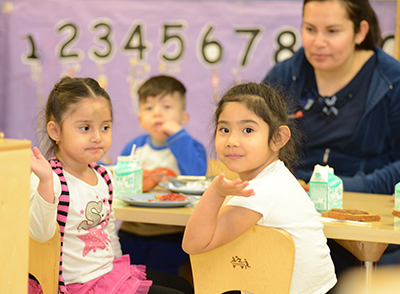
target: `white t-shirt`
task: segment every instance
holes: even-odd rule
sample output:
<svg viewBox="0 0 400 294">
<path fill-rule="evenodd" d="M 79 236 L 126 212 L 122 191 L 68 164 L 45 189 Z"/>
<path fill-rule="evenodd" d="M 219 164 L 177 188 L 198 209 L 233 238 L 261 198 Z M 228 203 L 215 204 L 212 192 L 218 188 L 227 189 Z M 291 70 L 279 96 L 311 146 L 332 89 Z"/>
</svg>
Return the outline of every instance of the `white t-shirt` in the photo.
<svg viewBox="0 0 400 294">
<path fill-rule="evenodd" d="M 291 294 L 299 293 L 300 294 L 308 293 L 323 294 L 333 287 L 337 281 L 332 260 L 326 238 L 323 232 L 323 224 L 320 222 L 319 215 L 316 211 L 313 203 L 307 194 L 289 170 L 287 169 L 282 161 L 278 160 L 269 165 L 254 178 L 250 183 L 249 187 L 254 189 L 255 195 L 248 198 L 236 196 L 229 199 L 228 205 L 241 206 L 255 211 L 263 215 L 257 224 L 263 226 L 280 228 L 286 230 L 293 238 L 295 245 L 295 259 L 290 291 Z"/>
<path fill-rule="evenodd" d="M 64 176 L 67 182 L 70 195 L 70 202 L 64 237 L 63 250 L 63 276 L 65 284 L 76 283 L 84 283 L 112 271 L 114 258 L 122 255 L 120 244 L 115 231 L 115 221 L 114 210 L 110 211 L 108 185 L 98 172 L 94 171 L 97 176 L 97 184 L 92 186 L 76 178 L 64 170 Z M 54 191 L 57 203 L 49 204 L 41 198 L 37 191 L 39 180 L 34 173 L 31 174 L 30 213 L 30 234 L 32 238 L 42 242 L 46 241 L 53 236 L 56 225 L 58 198 L 61 193 L 61 185 L 58 175 L 53 172 Z"/>
<path fill-rule="evenodd" d="M 153 149 L 149 144 L 146 144 L 137 148 L 135 153 L 139 158 L 145 160 L 141 160 L 141 164 L 143 169 L 147 169 L 151 170 L 160 167 L 168 167 L 178 175 L 180 172 L 178 165 L 178 161 L 170 149 L 168 148 Z"/>
</svg>

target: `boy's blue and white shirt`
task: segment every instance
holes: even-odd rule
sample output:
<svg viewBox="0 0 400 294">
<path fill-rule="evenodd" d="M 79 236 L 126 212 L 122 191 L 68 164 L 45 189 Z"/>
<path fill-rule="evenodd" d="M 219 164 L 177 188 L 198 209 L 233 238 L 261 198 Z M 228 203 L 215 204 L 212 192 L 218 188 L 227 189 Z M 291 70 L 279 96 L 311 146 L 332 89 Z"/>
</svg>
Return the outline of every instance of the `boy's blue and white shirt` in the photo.
<svg viewBox="0 0 400 294">
<path fill-rule="evenodd" d="M 207 158 L 205 149 L 202 144 L 195 140 L 184 129 L 167 138 L 164 146 L 157 146 L 152 143 L 151 136 L 147 134 L 137 137 L 127 144 L 121 154 L 123 156 L 130 155 L 133 144 L 136 144 L 136 150 L 135 154 L 139 157 L 143 169 L 153 169 L 163 167 L 173 170 L 176 174 L 185 175 L 205 175 L 207 171 Z"/>
</svg>

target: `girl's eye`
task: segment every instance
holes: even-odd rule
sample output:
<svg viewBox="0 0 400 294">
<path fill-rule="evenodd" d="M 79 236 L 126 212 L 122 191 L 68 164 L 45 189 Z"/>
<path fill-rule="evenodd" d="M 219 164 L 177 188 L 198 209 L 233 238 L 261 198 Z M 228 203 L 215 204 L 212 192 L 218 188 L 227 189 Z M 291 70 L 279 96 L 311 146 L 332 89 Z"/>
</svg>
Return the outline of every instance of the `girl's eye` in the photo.
<svg viewBox="0 0 400 294">
<path fill-rule="evenodd" d="M 145 109 L 143 110 L 147 111 L 151 111 L 152 110 L 152 106 L 147 106 L 143 108 Z"/>
<path fill-rule="evenodd" d="M 172 107 L 169 105 L 164 105 L 164 109 L 168 109 Z"/>
<path fill-rule="evenodd" d="M 84 131 L 88 131 L 89 130 L 89 126 L 83 126 L 79 128 Z"/>
<path fill-rule="evenodd" d="M 253 132 L 253 129 L 249 128 L 246 128 L 242 131 L 245 133 L 249 133 Z"/>
<path fill-rule="evenodd" d="M 218 130 L 222 133 L 229 133 L 229 129 L 225 128 L 221 128 Z"/>
<path fill-rule="evenodd" d="M 314 32 L 314 29 L 311 27 L 305 27 L 305 30 L 309 32 Z"/>
<path fill-rule="evenodd" d="M 101 129 L 104 131 L 110 130 L 111 128 L 111 127 L 107 125 L 108 126 L 105 126 Z"/>
</svg>

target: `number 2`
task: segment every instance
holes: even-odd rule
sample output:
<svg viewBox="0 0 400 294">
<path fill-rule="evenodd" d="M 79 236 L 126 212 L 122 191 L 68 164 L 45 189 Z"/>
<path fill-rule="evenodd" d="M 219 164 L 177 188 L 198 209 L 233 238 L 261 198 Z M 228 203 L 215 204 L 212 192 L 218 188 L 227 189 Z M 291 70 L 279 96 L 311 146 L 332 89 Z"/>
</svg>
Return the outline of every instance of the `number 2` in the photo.
<svg viewBox="0 0 400 294">
<path fill-rule="evenodd" d="M 70 48 L 77 43 L 80 35 L 80 31 L 78 30 L 77 26 L 72 23 L 68 22 L 64 23 L 66 21 L 61 21 L 58 26 L 56 24 L 56 33 L 60 35 L 65 31 L 67 36 L 65 39 L 56 46 L 55 53 L 58 58 L 63 61 L 82 60 L 84 56 L 83 51 L 79 50 L 74 50 L 74 51 Z"/>
</svg>

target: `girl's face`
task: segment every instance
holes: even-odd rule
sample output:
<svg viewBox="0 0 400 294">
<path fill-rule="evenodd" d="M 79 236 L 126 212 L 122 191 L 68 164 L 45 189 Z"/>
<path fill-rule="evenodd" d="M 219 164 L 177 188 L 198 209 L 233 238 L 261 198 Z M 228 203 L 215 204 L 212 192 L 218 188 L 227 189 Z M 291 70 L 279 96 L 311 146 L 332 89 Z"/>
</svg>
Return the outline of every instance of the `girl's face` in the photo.
<svg viewBox="0 0 400 294">
<path fill-rule="evenodd" d="M 98 98 L 87 98 L 82 100 L 82 102 L 74 106 L 64 115 L 64 119 L 62 123 L 62 128 L 57 127 L 57 140 L 59 149 L 57 155 L 62 159 L 63 163 L 69 166 L 78 166 L 82 164 L 87 165 L 89 163 L 93 163 L 98 161 L 106 154 L 110 147 L 112 139 L 112 118 L 109 104 L 103 97 Z"/>
<path fill-rule="evenodd" d="M 218 157 L 227 167 L 230 171 L 237 172 L 242 180 L 251 180 L 261 171 L 272 162 L 278 159 L 278 153 L 279 151 L 273 143 L 269 144 L 269 127 L 267 123 L 247 108 L 244 103 L 236 102 L 228 102 L 218 118 L 215 146 Z"/>
<path fill-rule="evenodd" d="M 340 1 L 333 0 L 331 1 L 312 1 L 307 3 L 304 7 L 303 13 L 302 34 L 302 41 L 307 59 L 316 71 L 331 71 L 351 65 L 355 50 L 356 41 L 363 41 L 363 36 L 354 33 L 354 27 L 352 22 L 349 18 L 346 9 Z"/>
</svg>

